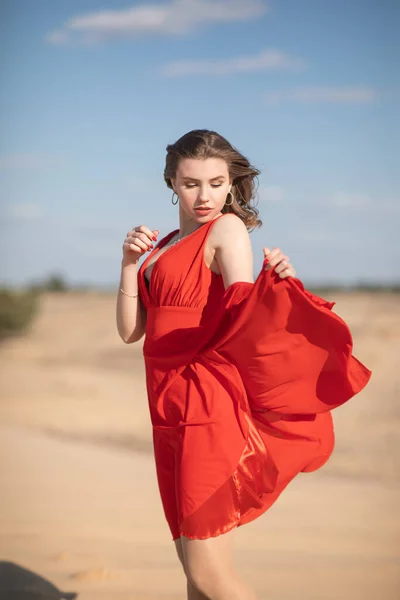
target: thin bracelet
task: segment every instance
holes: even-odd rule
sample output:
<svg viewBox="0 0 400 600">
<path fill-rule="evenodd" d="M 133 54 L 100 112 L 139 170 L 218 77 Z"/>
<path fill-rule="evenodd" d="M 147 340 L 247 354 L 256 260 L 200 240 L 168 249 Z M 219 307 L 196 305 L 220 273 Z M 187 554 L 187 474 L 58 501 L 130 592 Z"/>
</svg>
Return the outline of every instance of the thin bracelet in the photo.
<svg viewBox="0 0 400 600">
<path fill-rule="evenodd" d="M 134 295 L 129 294 L 126 292 L 121 288 L 120 289 L 121 293 L 131 298 L 134 298 L 138 296 L 138 294 Z"/>
</svg>

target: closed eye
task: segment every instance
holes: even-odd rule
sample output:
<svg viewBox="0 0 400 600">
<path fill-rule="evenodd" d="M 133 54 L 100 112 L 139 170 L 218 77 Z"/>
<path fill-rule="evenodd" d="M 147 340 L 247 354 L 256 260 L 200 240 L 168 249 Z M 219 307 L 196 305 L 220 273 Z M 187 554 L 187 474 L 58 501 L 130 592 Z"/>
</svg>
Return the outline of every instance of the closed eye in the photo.
<svg viewBox="0 0 400 600">
<path fill-rule="evenodd" d="M 194 183 L 192 184 L 187 183 L 186 182 L 185 187 L 190 189 L 195 187 L 198 185 Z M 218 183 L 220 184 L 211 184 L 211 187 L 216 188 L 218 188 L 222 186 L 222 183 Z"/>
</svg>

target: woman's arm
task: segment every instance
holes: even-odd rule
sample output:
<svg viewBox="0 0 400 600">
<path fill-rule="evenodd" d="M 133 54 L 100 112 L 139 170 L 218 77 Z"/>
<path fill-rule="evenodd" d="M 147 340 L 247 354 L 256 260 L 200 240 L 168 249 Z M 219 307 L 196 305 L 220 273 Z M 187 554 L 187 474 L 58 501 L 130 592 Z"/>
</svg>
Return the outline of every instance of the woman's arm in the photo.
<svg viewBox="0 0 400 600">
<path fill-rule="evenodd" d="M 123 244 L 123 255 L 121 271 L 120 286 L 117 297 L 116 316 L 118 332 L 122 340 L 126 343 L 132 343 L 137 341 L 144 335 L 145 331 L 147 314 L 139 295 L 138 284 L 138 262 L 143 253 L 153 248 L 153 241 L 157 241 L 158 230 L 151 230 L 143 224 L 128 232 Z"/>
<path fill-rule="evenodd" d="M 146 323 L 146 311 L 140 299 L 138 288 L 137 276 L 138 266 L 137 262 L 130 262 L 126 263 L 122 260 L 120 287 L 117 298 L 116 315 L 118 333 L 125 343 L 132 343 L 137 341 L 144 335 Z M 126 293 L 125 295 L 121 291 L 121 287 Z"/>
<path fill-rule="evenodd" d="M 242 220 L 234 214 L 229 214 L 217 220 L 211 231 L 210 238 L 212 248 L 215 252 L 215 257 L 223 277 L 224 285 L 226 290 L 231 284 L 238 282 L 248 282 L 253 283 L 253 253 L 249 234 Z M 264 254 L 265 270 L 273 269 L 282 279 L 295 276 L 295 271 L 287 256 L 278 248 L 269 249 L 265 246 L 263 250 Z"/>
<path fill-rule="evenodd" d="M 212 229 L 210 235 L 211 248 L 215 251 L 215 257 L 222 275 L 225 289 L 235 282 L 254 282 L 253 271 L 253 255 L 250 237 L 245 225 L 241 219 L 232 213 L 217 220 Z"/>
</svg>

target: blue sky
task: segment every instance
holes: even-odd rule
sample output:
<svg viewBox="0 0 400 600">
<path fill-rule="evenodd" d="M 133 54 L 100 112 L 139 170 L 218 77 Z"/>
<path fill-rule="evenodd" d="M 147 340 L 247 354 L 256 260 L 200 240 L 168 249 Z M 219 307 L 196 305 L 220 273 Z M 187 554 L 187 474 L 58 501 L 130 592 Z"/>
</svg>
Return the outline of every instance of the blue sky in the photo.
<svg viewBox="0 0 400 600">
<path fill-rule="evenodd" d="M 262 246 L 279 246 L 289 255 L 299 277 L 307 283 L 374 281 L 389 282 L 400 279 L 400 246 L 399 109 L 400 91 L 398 65 L 400 4 L 395 0 L 159 0 L 133 2 L 118 0 L 7 0 L 0 5 L 1 34 L 0 107 L 1 281 L 19 285 L 59 271 L 71 282 L 113 286 L 119 279 L 121 246 L 127 230 L 142 223 L 165 234 L 178 227 L 178 212 L 162 179 L 166 145 L 195 127 L 213 129 L 225 136 L 260 169 L 258 206 L 264 227 L 252 233 L 256 274 L 262 263 Z"/>
</svg>

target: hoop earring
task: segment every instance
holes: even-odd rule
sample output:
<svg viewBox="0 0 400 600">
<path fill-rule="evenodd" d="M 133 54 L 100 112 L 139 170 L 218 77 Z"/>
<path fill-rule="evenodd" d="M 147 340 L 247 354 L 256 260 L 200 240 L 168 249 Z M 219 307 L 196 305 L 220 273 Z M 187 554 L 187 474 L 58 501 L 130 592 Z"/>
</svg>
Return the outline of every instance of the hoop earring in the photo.
<svg viewBox="0 0 400 600">
<path fill-rule="evenodd" d="M 229 204 L 226 200 L 225 205 L 227 206 L 231 206 L 233 204 L 234 200 L 234 196 L 232 192 L 230 192 L 232 191 L 228 192 L 227 197 L 229 196 L 231 197 L 231 201 Z"/>
<path fill-rule="evenodd" d="M 178 203 L 179 199 L 178 195 L 174 192 L 173 193 L 171 200 L 172 204 L 175 205 Z M 174 202 L 174 198 L 175 194 L 177 196 L 176 201 L 177 202 Z"/>
</svg>

